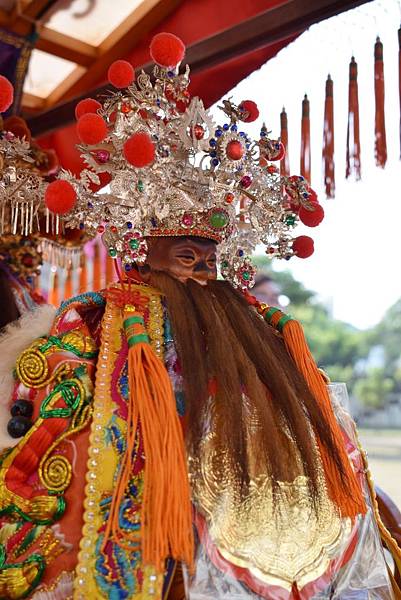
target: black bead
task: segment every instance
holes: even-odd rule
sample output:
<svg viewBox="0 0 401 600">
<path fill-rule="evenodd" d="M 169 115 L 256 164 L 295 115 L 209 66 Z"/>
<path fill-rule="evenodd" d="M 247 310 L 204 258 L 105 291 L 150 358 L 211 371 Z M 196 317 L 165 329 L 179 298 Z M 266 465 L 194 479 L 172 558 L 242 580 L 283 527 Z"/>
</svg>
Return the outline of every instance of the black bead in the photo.
<svg viewBox="0 0 401 600">
<path fill-rule="evenodd" d="M 11 407 L 11 413 L 12 417 L 21 416 L 30 418 L 33 413 L 33 405 L 30 401 L 22 399 L 17 399 Z"/>
<path fill-rule="evenodd" d="M 9 420 L 7 427 L 7 430 L 10 436 L 14 438 L 19 438 L 24 436 L 28 432 L 31 427 L 32 423 L 27 417 L 20 416 L 16 416 Z"/>
</svg>

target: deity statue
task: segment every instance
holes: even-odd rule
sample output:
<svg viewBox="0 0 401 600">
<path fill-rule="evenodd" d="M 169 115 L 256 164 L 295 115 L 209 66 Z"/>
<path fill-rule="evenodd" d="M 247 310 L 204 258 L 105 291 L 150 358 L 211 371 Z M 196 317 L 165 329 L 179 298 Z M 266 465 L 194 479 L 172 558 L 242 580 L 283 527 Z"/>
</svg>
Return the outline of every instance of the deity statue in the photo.
<svg viewBox="0 0 401 600">
<path fill-rule="evenodd" d="M 23 419 L 22 435 L 4 448 L 0 457 L 0 598 L 47 600 L 65 599 L 208 600 L 391 599 L 400 595 L 396 582 L 386 564 L 382 543 L 391 551 L 396 565 L 401 565 L 398 547 L 381 523 L 353 423 L 328 388 L 309 351 L 300 325 L 279 309 L 258 303 L 249 290 L 255 272 L 249 254 L 262 242 L 270 255 L 286 258 L 311 254 L 312 241 L 304 235 L 294 239 L 292 232 L 299 220 L 316 224 L 323 212 L 307 182 L 300 177 L 282 178 L 272 161 L 282 159 L 282 145 L 262 126 L 260 139 L 254 142 L 241 128 L 258 116 L 254 102 L 224 103 L 225 124 L 217 126 L 199 98 L 190 99 L 188 70 L 180 75 L 178 66 L 185 52 L 181 41 L 169 34 L 160 34 L 152 41 L 151 54 L 156 64 L 154 78 L 142 72 L 134 83 L 133 67 L 121 60 L 110 67 L 109 80 L 118 90 L 103 101 L 87 100 L 77 106 L 80 149 L 88 167 L 78 178 L 65 171 L 45 189 L 46 205 L 70 226 L 100 233 L 119 274 L 119 281 L 105 290 L 87 293 L 63 302 L 51 327 L 18 355 L 15 367 L 15 384 L 9 409 Z M 110 189 L 95 195 L 89 186 L 102 171 L 110 175 Z M 28 412 L 18 415 L 19 406 Z"/>
</svg>

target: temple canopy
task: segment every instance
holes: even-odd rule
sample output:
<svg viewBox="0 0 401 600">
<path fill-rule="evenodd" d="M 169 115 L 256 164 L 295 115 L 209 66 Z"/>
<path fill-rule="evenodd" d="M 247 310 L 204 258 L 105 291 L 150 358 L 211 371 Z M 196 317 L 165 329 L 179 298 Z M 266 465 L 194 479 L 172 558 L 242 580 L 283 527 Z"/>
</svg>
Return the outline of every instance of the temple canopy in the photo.
<svg viewBox="0 0 401 600">
<path fill-rule="evenodd" d="M 8 31 L 35 39 L 22 97 L 22 114 L 27 117 L 32 132 L 47 147 L 52 147 L 57 151 L 62 165 L 76 172 L 82 168 L 75 147 L 74 106 L 78 98 L 94 95 L 104 90 L 108 66 L 117 58 L 126 58 L 137 68 L 149 65 L 148 47 L 151 37 L 159 31 L 169 31 L 179 36 L 187 46 L 186 59 L 191 66 L 191 92 L 202 97 L 207 107 L 216 101 L 252 72 L 257 69 L 312 24 L 363 3 L 367 0 L 218 0 L 119 0 L 115 2 L 105 0 L 0 0 L 0 25 Z"/>
</svg>

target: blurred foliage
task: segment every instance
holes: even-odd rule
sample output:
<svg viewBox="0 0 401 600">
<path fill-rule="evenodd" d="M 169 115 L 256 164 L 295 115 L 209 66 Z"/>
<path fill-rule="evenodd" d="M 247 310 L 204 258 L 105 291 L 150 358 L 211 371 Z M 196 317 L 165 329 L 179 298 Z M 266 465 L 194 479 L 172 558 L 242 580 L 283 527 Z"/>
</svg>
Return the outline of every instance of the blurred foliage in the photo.
<svg viewBox="0 0 401 600">
<path fill-rule="evenodd" d="M 362 400 L 365 406 L 375 408 L 379 408 L 385 405 L 389 394 L 394 390 L 394 381 L 391 377 L 387 377 L 384 368 L 374 367 L 367 370 L 366 374 L 361 378 L 356 380 L 353 390 L 354 395 L 358 398 Z"/>
<path fill-rule="evenodd" d="M 276 271 L 273 262 L 265 256 L 258 256 L 255 261 L 259 269 L 259 273 L 263 272 L 271 276 L 281 289 L 281 293 L 289 298 L 291 304 L 284 310 L 302 323 L 312 352 L 319 366 L 324 369 L 332 381 L 342 381 L 347 383 L 349 392 L 359 404 L 369 409 L 383 407 L 397 394 L 401 395 L 401 299 L 390 308 L 380 323 L 372 329 L 362 331 L 345 322 L 333 318 L 328 307 L 318 299 L 317 293 L 308 289 L 301 283 L 297 281 L 289 271 Z"/>
</svg>

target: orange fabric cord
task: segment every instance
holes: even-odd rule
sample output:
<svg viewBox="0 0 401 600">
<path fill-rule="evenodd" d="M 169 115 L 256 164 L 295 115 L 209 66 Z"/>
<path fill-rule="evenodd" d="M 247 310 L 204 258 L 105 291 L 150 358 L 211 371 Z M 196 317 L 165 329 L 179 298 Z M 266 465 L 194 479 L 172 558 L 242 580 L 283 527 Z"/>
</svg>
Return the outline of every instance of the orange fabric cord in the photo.
<svg viewBox="0 0 401 600">
<path fill-rule="evenodd" d="M 301 154 L 300 167 L 301 175 L 311 184 L 311 156 L 310 133 L 310 104 L 307 95 L 305 94 L 302 104 L 301 138 Z"/>
<path fill-rule="evenodd" d="M 63 300 L 67 300 L 73 296 L 72 283 L 72 270 L 68 269 L 66 276 L 64 292 L 64 296 Z"/>
<path fill-rule="evenodd" d="M 324 167 L 324 175 L 326 198 L 334 198 L 335 194 L 335 174 L 334 151 L 334 116 L 333 93 L 333 81 L 329 74 L 326 81 L 325 98 L 324 123 L 323 144 L 323 150 L 322 154 Z"/>
<path fill-rule="evenodd" d="M 106 261 L 106 287 L 115 282 L 117 278 L 115 270 L 115 264 L 113 263 L 117 262 L 107 254 Z"/>
<path fill-rule="evenodd" d="M 353 56 L 349 66 L 349 103 L 348 114 L 347 137 L 346 166 L 346 179 L 352 174 L 356 175 L 354 179 L 359 180 L 361 177 L 361 163 L 360 154 L 361 150 L 360 143 L 359 116 L 359 105 L 357 75 L 358 73 L 357 64 Z"/>
<path fill-rule="evenodd" d="M 131 477 L 133 456 L 138 427 L 142 435 L 145 458 L 144 479 L 140 541 L 145 565 L 152 566 L 159 574 L 164 572 L 165 560 L 169 557 L 183 561 L 192 568 L 194 543 L 193 539 L 191 505 L 184 439 L 176 409 L 175 397 L 168 374 L 163 363 L 154 353 L 148 339 L 143 317 L 141 310 L 127 304 L 124 310 L 124 328 L 129 346 L 128 370 L 130 397 L 128 411 L 126 450 L 121 466 L 105 533 L 103 549 L 110 538 L 123 547 L 133 549 L 139 540 L 119 527 L 119 509 Z"/>
<path fill-rule="evenodd" d="M 288 147 L 288 120 L 287 115 L 284 106 L 280 115 L 280 139 L 283 144 L 285 148 L 285 154 L 284 158 L 280 162 L 280 174 L 283 176 L 290 176 L 290 168 Z"/>
<path fill-rule="evenodd" d="M 48 303 L 52 305 L 57 307 L 60 305 L 59 298 L 59 281 L 58 274 L 57 272 L 51 273 L 50 282 L 50 286 L 48 298 Z"/>
<path fill-rule="evenodd" d="M 310 390 L 318 402 L 335 441 L 341 441 L 337 445 L 347 482 L 349 493 L 344 493 L 344 484 L 338 474 L 336 465 L 332 460 L 325 447 L 318 441 L 319 448 L 321 456 L 329 494 L 334 503 L 339 507 L 342 516 L 352 517 L 366 512 L 366 506 L 362 495 L 362 491 L 350 463 L 349 458 L 342 440 L 342 433 L 333 411 L 327 387 L 317 366 L 306 341 L 302 327 L 299 322 L 294 319 L 289 319 L 282 330 L 284 341 L 287 349 L 307 383 Z M 275 314 L 272 320 L 276 319 L 280 320 L 280 315 Z"/>
<path fill-rule="evenodd" d="M 374 57 L 375 61 L 374 66 L 375 90 L 375 155 L 376 165 L 384 168 L 387 161 L 387 152 L 384 102 L 385 102 L 384 72 L 383 53 L 383 45 L 379 37 L 377 37 L 374 49 Z"/>
<path fill-rule="evenodd" d="M 248 293 L 246 297 L 249 304 L 253 305 L 269 324 L 282 333 L 285 344 L 299 371 L 303 376 L 311 392 L 317 401 L 324 415 L 327 424 L 330 428 L 337 447 L 347 481 L 348 493 L 344 493 L 344 484 L 331 457 L 317 437 L 317 441 L 324 471 L 328 493 L 333 502 L 338 506 L 342 516 L 347 517 L 352 517 L 366 512 L 366 506 L 359 483 L 351 465 L 349 458 L 342 440 L 342 432 L 333 411 L 331 402 L 327 387 L 309 349 L 302 327 L 298 321 L 283 313 L 280 309 L 261 304 Z"/>
</svg>

